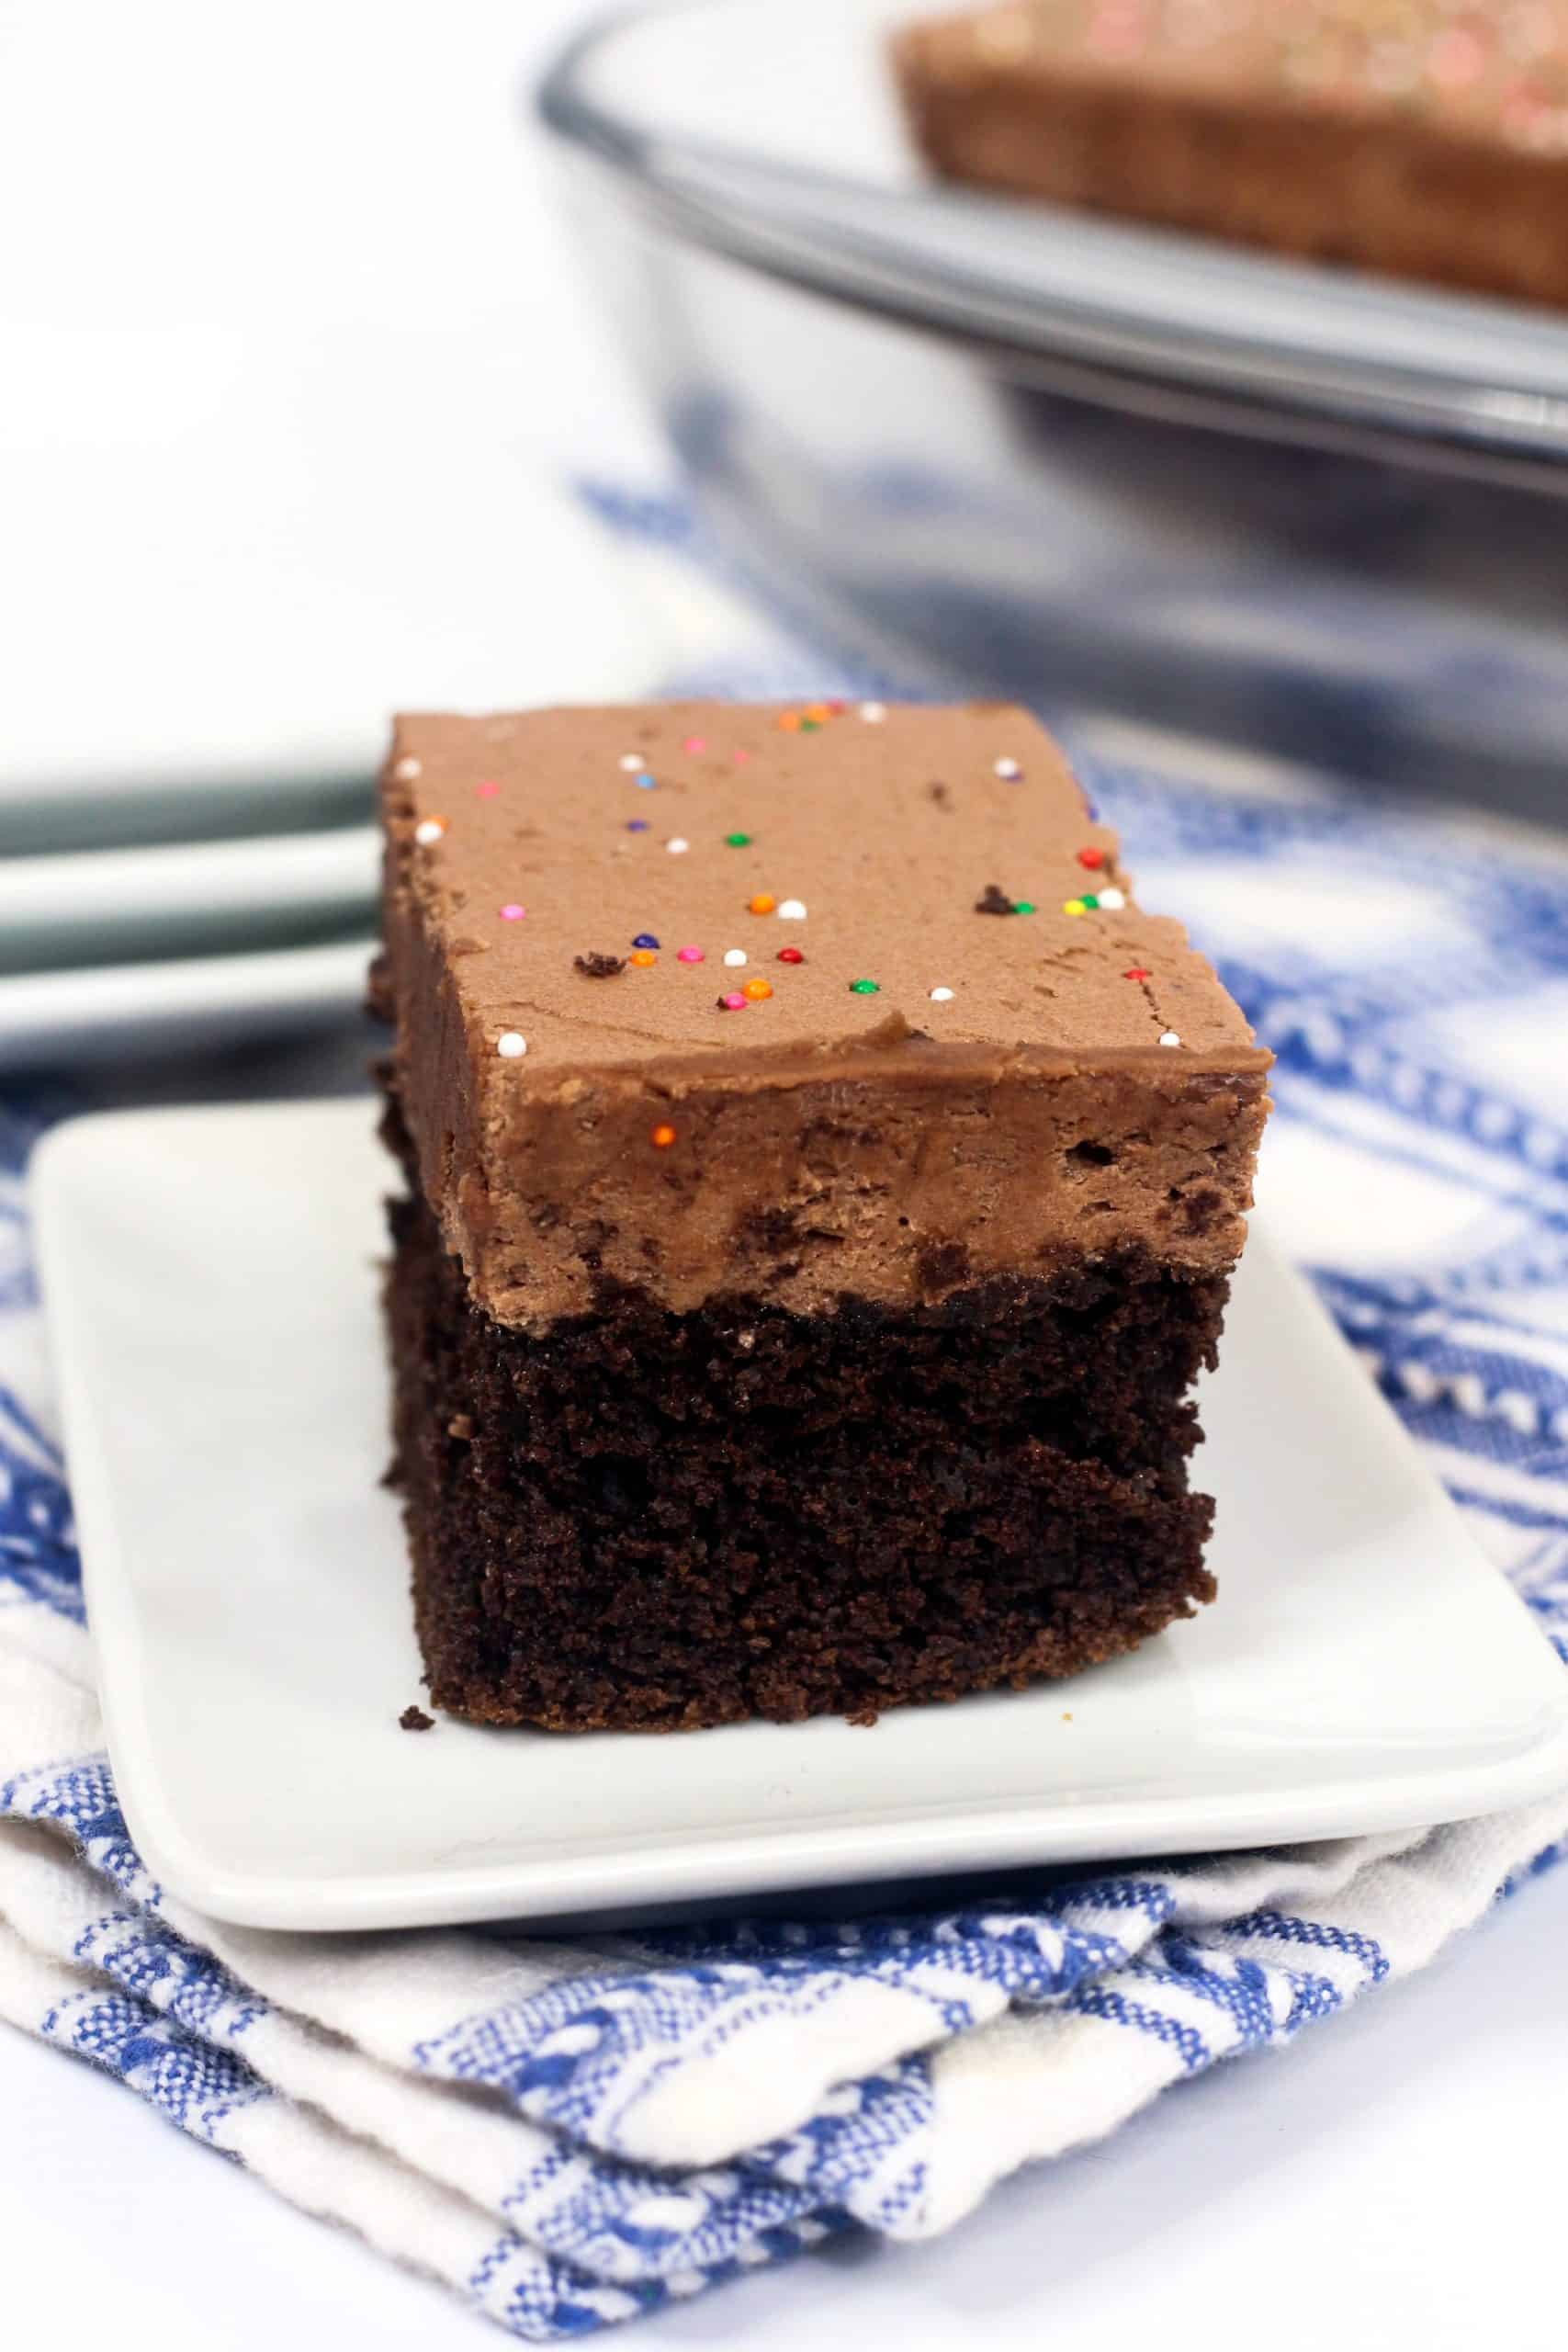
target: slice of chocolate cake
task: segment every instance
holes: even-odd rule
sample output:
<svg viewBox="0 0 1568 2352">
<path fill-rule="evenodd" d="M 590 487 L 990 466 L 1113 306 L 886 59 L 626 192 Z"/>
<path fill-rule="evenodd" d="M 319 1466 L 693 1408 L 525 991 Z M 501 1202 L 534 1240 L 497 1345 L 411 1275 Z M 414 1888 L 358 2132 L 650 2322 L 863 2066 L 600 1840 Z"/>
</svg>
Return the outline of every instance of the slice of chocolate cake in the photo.
<svg viewBox="0 0 1568 2352">
<path fill-rule="evenodd" d="M 1060 754 L 1028 715 L 1009 707 L 754 708 L 707 704 L 400 719 L 386 773 L 385 996 L 397 1030 L 387 1131 L 408 1172 L 387 1296 L 417 1617 L 434 1702 L 466 1717 L 562 1728 L 672 1727 L 880 1708 L 1067 1673 L 1130 1648 L 1213 1594 L 1202 1556 L 1212 1506 L 1188 1487 L 1194 1374 L 1213 1356 L 1264 1115 L 1267 1056 L 1178 926 L 1136 910 L 1113 834 L 1093 823 Z"/>
<path fill-rule="evenodd" d="M 1562 307 L 1568 292 L 1568 0 L 1501 0 L 1492 7 L 1439 0 L 1009 0 L 1007 5 L 945 14 L 909 27 L 895 40 L 894 63 L 917 141 L 934 168 L 957 180 L 1399 275 Z"/>
</svg>

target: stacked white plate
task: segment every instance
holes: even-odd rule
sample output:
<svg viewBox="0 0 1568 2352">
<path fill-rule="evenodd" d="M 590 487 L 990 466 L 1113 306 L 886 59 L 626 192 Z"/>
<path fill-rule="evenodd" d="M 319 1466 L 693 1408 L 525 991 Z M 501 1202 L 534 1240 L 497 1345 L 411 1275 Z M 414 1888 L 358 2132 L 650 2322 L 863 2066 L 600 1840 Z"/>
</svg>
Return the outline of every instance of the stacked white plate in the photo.
<svg viewBox="0 0 1568 2352">
<path fill-rule="evenodd" d="M 368 956 L 376 854 L 374 831 L 364 823 L 293 835 L 8 858 L 0 864 L 0 1068 L 111 1057 L 126 1048 L 151 1049 L 331 1023 L 363 998 Z"/>
</svg>

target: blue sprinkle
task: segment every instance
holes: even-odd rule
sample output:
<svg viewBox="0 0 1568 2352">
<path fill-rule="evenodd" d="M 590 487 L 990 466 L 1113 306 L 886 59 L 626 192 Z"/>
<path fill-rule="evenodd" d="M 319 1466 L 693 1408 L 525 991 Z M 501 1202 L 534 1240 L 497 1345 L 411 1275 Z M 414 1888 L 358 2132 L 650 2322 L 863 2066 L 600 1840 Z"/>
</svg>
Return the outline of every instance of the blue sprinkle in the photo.
<svg viewBox="0 0 1568 2352">
<path fill-rule="evenodd" d="M 626 821 L 626 830 L 637 832 L 643 831 L 649 829 L 648 820 L 633 820 Z"/>
<path fill-rule="evenodd" d="M 656 788 L 656 779 L 650 773 L 645 772 L 636 775 L 635 782 L 638 789 L 649 790 Z"/>
<path fill-rule="evenodd" d="M 660 944 L 660 941 L 656 936 L 645 933 L 636 935 L 631 943 L 635 948 L 648 950 L 658 950 Z"/>
</svg>

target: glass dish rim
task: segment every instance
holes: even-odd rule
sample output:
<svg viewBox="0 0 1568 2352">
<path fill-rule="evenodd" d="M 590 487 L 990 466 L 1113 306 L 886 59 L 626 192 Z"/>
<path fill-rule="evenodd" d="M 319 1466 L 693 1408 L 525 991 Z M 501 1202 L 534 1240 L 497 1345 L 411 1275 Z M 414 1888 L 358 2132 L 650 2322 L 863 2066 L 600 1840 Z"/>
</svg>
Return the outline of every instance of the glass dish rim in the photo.
<svg viewBox="0 0 1568 2352">
<path fill-rule="evenodd" d="M 904 193 L 811 167 L 750 157 L 740 146 L 649 127 L 607 105 L 591 85 L 596 63 L 611 43 L 659 17 L 689 16 L 716 0 L 645 0 L 602 12 L 566 40 L 529 95 L 533 108 L 564 145 L 610 172 L 631 201 L 682 241 L 790 285 L 953 342 L 980 346 L 1033 371 L 1116 393 L 1123 403 L 1212 412 L 1211 421 L 1257 433 L 1292 423 L 1320 437 L 1404 443 L 1425 458 L 1492 461 L 1560 491 L 1568 485 L 1568 317 L 1426 287 L 1343 274 L 1293 257 L 1258 254 L 1135 224 L 1051 211 L 1051 248 L 1085 270 L 1085 286 L 1046 289 L 943 254 L 933 230 L 1018 223 L 1021 209 L 1012 199 L 945 188 Z M 1216 282 L 1276 288 L 1371 317 L 1372 300 L 1442 326 L 1472 328 L 1479 344 L 1512 335 L 1562 344 L 1562 391 L 1495 369 L 1419 365 L 1216 324 L 1207 328 L 1094 296 L 1094 258 L 1119 252 L 1145 265 L 1163 256 Z"/>
</svg>

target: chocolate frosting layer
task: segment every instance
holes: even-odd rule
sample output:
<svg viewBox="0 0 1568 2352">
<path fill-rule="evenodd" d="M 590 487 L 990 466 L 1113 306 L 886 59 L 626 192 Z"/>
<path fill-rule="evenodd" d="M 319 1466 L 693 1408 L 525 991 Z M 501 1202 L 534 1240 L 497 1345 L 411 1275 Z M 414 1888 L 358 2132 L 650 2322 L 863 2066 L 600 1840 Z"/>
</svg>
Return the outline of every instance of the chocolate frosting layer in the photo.
<svg viewBox="0 0 1568 2352">
<path fill-rule="evenodd" d="M 400 719 L 383 783 L 388 840 L 386 927 L 400 1091 L 427 1195 L 480 1304 L 502 1320 L 530 1326 L 589 1309 L 605 1282 L 636 1283 L 674 1309 L 759 1286 L 805 1311 L 847 1294 L 886 1301 L 924 1299 L 989 1274 L 1035 1272 L 1072 1254 L 1138 1243 L 1198 1272 L 1227 1263 L 1239 1249 L 1269 1058 L 1179 926 L 1136 910 L 1112 833 L 1093 823 L 1060 753 L 1028 715 L 1003 705 L 945 709 L 690 705 Z"/>
</svg>

